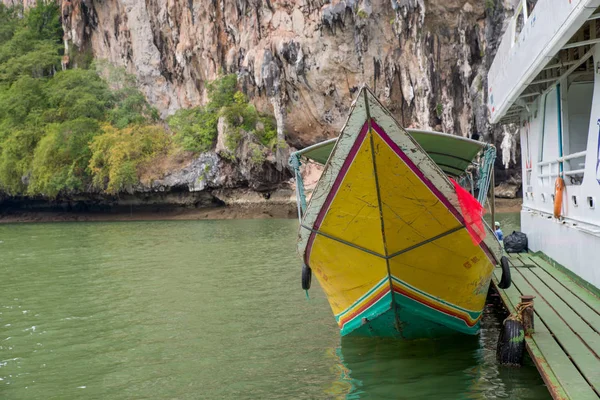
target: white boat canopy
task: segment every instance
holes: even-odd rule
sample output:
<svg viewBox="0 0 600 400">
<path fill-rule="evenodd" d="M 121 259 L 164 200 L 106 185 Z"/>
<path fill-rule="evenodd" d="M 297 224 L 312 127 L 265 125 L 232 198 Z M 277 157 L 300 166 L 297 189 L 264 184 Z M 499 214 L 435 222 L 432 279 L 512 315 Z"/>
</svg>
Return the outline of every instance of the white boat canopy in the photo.
<svg viewBox="0 0 600 400">
<path fill-rule="evenodd" d="M 424 130 L 405 129 L 419 144 L 445 173 L 452 176 L 461 176 L 473 162 L 480 151 L 485 148 L 488 144 L 474 140 L 449 134 Z M 315 144 L 295 153 L 321 164 L 325 165 L 338 138 L 334 138 Z"/>
<path fill-rule="evenodd" d="M 529 105 L 539 96 L 548 92 L 561 80 L 568 76 L 581 77 L 594 71 L 592 55 L 593 46 L 600 41 L 600 23 L 596 23 L 600 16 L 600 0 L 516 0 L 515 13 L 504 35 L 488 74 L 488 106 L 491 123 L 506 123 L 517 122 L 522 111 L 528 110 Z"/>
</svg>

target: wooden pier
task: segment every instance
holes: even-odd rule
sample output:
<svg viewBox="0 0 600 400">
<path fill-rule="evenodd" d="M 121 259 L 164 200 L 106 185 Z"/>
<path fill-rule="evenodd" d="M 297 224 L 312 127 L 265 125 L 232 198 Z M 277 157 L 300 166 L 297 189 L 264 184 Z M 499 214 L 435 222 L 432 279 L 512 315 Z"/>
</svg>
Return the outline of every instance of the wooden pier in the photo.
<svg viewBox="0 0 600 400">
<path fill-rule="evenodd" d="M 534 304 L 535 316 L 534 320 L 535 332 L 526 338 L 526 347 L 543 378 L 549 391 L 554 399 L 593 400 L 600 400 L 600 298 L 590 290 L 579 284 L 566 273 L 538 256 L 527 254 L 512 254 L 510 258 L 512 286 L 505 290 L 497 289 L 505 305 L 512 314 L 522 295 L 535 295 Z M 496 285 L 501 278 L 501 268 L 496 268 L 493 280 Z M 590 264 L 599 261 L 590 259 Z"/>
</svg>

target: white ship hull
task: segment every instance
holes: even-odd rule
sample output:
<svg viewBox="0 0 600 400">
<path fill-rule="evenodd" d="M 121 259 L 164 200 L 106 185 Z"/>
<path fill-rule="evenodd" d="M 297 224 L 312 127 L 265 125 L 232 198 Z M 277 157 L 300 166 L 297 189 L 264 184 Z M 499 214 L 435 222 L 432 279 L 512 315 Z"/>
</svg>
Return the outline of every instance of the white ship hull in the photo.
<svg viewBox="0 0 600 400">
<path fill-rule="evenodd" d="M 596 233 L 588 231 L 587 229 L 569 224 L 559 222 L 549 214 L 541 213 L 524 207 L 521 213 L 521 221 L 522 231 L 526 233 L 528 237 L 530 251 L 540 251 L 561 265 L 593 285 L 600 288 L 600 231 Z"/>
</svg>

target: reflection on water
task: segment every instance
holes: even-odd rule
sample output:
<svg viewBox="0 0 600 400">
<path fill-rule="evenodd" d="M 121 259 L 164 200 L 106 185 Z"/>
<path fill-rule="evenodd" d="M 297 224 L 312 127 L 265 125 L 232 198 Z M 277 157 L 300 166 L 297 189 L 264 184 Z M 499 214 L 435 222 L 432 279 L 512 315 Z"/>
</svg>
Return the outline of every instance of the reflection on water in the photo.
<svg viewBox="0 0 600 400">
<path fill-rule="evenodd" d="M 341 339 L 324 294 L 315 281 L 308 302 L 300 286 L 300 262 L 295 252 L 297 220 L 259 220 L 255 221 L 185 221 L 0 225 L 0 400 L 9 399 L 308 399 L 333 398 L 362 399 L 548 399 L 543 383 L 531 365 L 520 369 L 500 368 L 495 364 L 494 352 L 499 322 L 490 312 L 485 314 L 480 337 L 457 337 L 450 340 L 404 342 L 375 339 Z"/>
<path fill-rule="evenodd" d="M 504 398 L 517 399 L 550 399 L 549 395 L 530 360 L 523 368 L 510 368 L 497 366 L 495 358 L 495 348 L 498 331 L 501 321 L 495 314 L 499 311 L 491 303 L 486 309 L 479 337 L 458 336 L 434 340 L 422 340 L 407 342 L 385 339 L 355 338 L 342 338 L 340 347 L 336 348 L 338 380 L 333 383 L 328 392 L 332 397 L 350 399 L 498 399 Z"/>
</svg>

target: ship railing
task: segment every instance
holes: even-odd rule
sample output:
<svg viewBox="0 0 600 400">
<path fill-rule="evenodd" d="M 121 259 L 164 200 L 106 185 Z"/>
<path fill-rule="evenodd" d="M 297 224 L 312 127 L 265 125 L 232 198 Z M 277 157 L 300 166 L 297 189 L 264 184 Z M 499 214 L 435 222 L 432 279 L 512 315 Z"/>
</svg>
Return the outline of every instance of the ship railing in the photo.
<svg viewBox="0 0 600 400">
<path fill-rule="evenodd" d="M 570 168 L 570 161 L 576 159 L 583 158 L 583 164 L 585 164 L 585 158 L 588 151 L 581 151 L 560 157 L 554 160 L 544 161 L 537 163 L 538 171 L 538 176 L 543 186 L 546 182 L 546 178 L 548 186 L 552 183 L 551 179 L 558 176 L 565 177 L 572 177 L 567 184 L 581 184 L 585 168 L 573 169 Z M 569 166 L 569 170 L 564 170 L 565 163 Z M 549 171 L 544 174 L 544 167 L 548 167 Z M 554 166 L 557 166 L 556 170 L 552 170 Z M 561 172 L 561 166 L 563 166 L 563 170 Z"/>
</svg>

